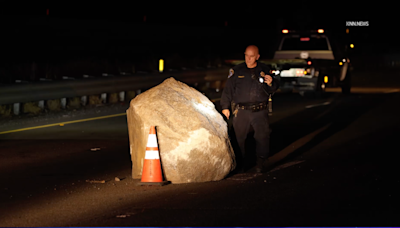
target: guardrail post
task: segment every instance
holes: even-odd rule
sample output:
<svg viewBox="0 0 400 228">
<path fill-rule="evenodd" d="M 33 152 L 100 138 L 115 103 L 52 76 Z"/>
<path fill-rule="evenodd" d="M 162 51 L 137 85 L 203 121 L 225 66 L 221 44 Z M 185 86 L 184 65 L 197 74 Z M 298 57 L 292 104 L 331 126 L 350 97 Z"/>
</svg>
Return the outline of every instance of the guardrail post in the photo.
<svg viewBox="0 0 400 228">
<path fill-rule="evenodd" d="M 20 103 L 14 103 L 13 108 L 13 112 L 15 115 L 19 115 L 20 111 Z"/>
<path fill-rule="evenodd" d="M 14 115 L 19 115 L 20 113 L 20 108 L 21 104 L 19 103 L 14 103 L 13 106 L 13 111 Z M 19 80 L 15 80 L 16 83 L 27 83 L 27 81 Z"/>
<path fill-rule="evenodd" d="M 66 108 L 67 99 L 65 98 L 61 98 L 61 108 L 64 109 Z"/>
<path fill-rule="evenodd" d="M 86 106 L 87 104 L 87 96 L 82 96 L 81 98 L 81 102 L 82 106 Z M 87 74 L 83 75 L 83 78 L 96 78 L 94 76 L 86 75 Z"/>
<path fill-rule="evenodd" d="M 67 99 L 65 98 L 61 98 L 61 102 L 59 103 L 61 103 L 61 107 L 62 109 L 66 109 L 67 101 Z M 73 80 L 76 78 L 65 76 L 61 77 L 65 80 Z"/>
<path fill-rule="evenodd" d="M 107 93 L 102 93 L 100 98 L 102 103 L 107 103 Z M 113 76 L 113 75 L 106 73 L 102 73 L 102 76 L 105 77 Z"/>
<path fill-rule="evenodd" d="M 119 94 L 119 101 L 122 102 L 125 100 L 125 91 L 121 91 Z"/>
<path fill-rule="evenodd" d="M 102 103 L 107 103 L 107 93 L 102 93 L 101 95 L 101 99 Z"/>
<path fill-rule="evenodd" d="M 81 104 L 84 106 L 86 106 L 87 102 L 87 96 L 82 96 L 81 99 Z"/>
<path fill-rule="evenodd" d="M 40 100 L 38 103 L 38 107 L 42 109 L 44 109 L 44 103 L 45 105 L 44 100 Z M 43 78 L 39 78 L 39 81 L 53 81 L 51 79 Z"/>
<path fill-rule="evenodd" d="M 42 109 L 44 109 L 44 100 L 42 100 L 38 102 L 38 107 Z"/>
</svg>

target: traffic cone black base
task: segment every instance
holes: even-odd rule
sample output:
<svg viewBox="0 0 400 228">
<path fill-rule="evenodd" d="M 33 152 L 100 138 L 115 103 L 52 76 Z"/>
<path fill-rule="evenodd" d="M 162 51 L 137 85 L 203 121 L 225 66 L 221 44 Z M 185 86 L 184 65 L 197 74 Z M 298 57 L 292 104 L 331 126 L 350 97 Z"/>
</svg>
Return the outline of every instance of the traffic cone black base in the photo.
<svg viewBox="0 0 400 228">
<path fill-rule="evenodd" d="M 150 185 L 157 186 L 162 186 L 172 183 L 169 181 L 164 181 L 160 182 L 139 182 L 135 185 L 142 186 L 152 186 Z"/>
</svg>

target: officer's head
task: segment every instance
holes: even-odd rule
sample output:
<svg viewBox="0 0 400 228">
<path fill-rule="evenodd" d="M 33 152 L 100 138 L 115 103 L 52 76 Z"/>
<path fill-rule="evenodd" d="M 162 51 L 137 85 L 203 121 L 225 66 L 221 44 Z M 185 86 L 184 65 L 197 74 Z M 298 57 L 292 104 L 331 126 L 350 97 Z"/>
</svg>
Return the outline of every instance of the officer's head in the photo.
<svg viewBox="0 0 400 228">
<path fill-rule="evenodd" d="M 254 45 L 251 45 L 247 47 L 244 54 L 245 54 L 245 60 L 247 67 L 252 68 L 256 66 L 257 65 L 256 61 L 259 59 L 260 55 L 259 56 L 259 51 L 258 47 Z"/>
</svg>

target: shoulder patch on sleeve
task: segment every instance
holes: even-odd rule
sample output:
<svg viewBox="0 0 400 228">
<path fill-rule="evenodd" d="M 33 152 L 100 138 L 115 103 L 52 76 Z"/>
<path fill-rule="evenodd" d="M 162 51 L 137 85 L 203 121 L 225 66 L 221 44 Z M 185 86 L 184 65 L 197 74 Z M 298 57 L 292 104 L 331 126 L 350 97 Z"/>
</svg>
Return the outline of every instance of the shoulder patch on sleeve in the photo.
<svg viewBox="0 0 400 228">
<path fill-rule="evenodd" d="M 231 68 L 230 67 L 228 78 L 232 77 L 233 73 L 234 75 L 234 70 Z"/>
</svg>

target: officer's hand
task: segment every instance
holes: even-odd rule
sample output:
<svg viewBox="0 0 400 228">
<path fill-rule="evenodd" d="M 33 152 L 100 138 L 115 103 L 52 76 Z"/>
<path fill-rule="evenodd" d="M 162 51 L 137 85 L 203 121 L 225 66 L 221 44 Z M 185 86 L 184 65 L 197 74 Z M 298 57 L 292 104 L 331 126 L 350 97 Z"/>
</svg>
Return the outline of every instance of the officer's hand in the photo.
<svg viewBox="0 0 400 228">
<path fill-rule="evenodd" d="M 264 78 L 264 82 L 268 84 L 269 85 L 271 85 L 273 78 L 269 75 L 265 75 Z"/>
<path fill-rule="evenodd" d="M 222 112 L 227 118 L 228 119 L 229 119 L 230 113 L 229 109 L 226 109 L 222 110 Z"/>
</svg>

